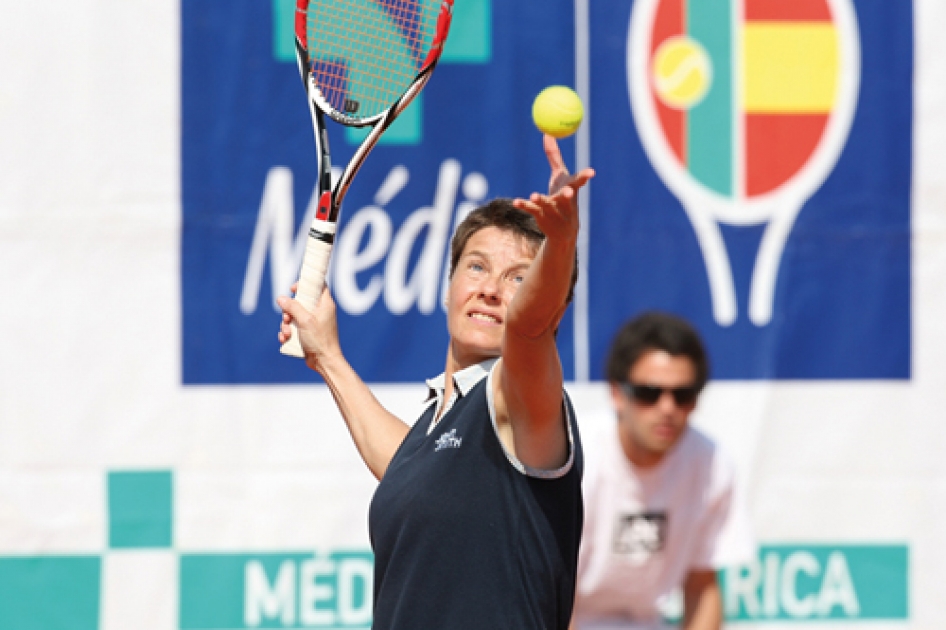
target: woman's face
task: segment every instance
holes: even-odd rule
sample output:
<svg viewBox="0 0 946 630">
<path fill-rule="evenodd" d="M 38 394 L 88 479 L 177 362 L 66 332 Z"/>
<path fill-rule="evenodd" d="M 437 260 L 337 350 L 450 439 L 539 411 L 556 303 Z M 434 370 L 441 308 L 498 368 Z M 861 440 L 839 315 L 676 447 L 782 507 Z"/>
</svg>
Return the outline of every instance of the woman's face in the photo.
<svg viewBox="0 0 946 630">
<path fill-rule="evenodd" d="M 450 281 L 447 305 L 448 330 L 451 337 L 450 355 L 459 369 L 500 355 L 508 306 L 524 278 L 535 256 L 535 249 L 525 238 L 512 232 L 493 227 L 486 227 L 473 234 L 466 243 Z"/>
</svg>

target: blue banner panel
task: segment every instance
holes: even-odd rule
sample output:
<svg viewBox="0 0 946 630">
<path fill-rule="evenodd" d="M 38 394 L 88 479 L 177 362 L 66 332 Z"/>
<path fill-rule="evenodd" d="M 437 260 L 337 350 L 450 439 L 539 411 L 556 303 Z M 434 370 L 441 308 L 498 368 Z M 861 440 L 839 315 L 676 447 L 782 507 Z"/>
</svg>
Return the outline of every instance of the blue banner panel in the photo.
<svg viewBox="0 0 946 630">
<path fill-rule="evenodd" d="M 637 0 L 633 2 L 547 1 L 537 13 L 526 3 L 458 2 L 444 60 L 426 89 L 369 156 L 346 198 L 329 279 L 337 303 L 343 348 L 351 362 L 368 382 L 413 382 L 442 371 L 447 337 L 442 307 L 446 249 L 458 216 L 488 197 L 525 195 L 547 185 L 547 165 L 530 115 L 532 100 L 543 87 L 589 78 L 586 127 L 596 178 L 590 187 L 587 313 L 567 314 L 558 338 L 567 379 L 576 378 L 575 365 L 589 363 L 593 380 L 601 377 L 607 346 L 619 324 L 640 311 L 657 308 L 678 313 L 694 321 L 709 343 L 715 379 L 909 379 L 911 362 L 910 214 L 913 45 L 911 2 L 808 0 L 802 3 L 749 0 Z M 204 0 L 182 4 L 182 379 L 189 384 L 310 382 L 313 377 L 301 362 L 278 355 L 276 294 L 285 294 L 298 273 L 317 169 L 309 114 L 287 37 L 291 36 L 292 1 Z M 364 133 L 330 125 L 334 166 L 346 164 Z M 575 140 L 561 142 L 568 162 L 575 165 Z M 575 65 L 575 49 L 589 51 L 588 67 Z M 588 31 L 574 18 L 587 11 Z M 575 333 L 573 321 L 589 322 Z"/>
<path fill-rule="evenodd" d="M 573 31 L 571 2 L 548 1 L 540 14 L 514 3 L 468 0 L 459 4 L 443 61 L 419 99 L 388 132 L 366 161 L 346 197 L 329 281 L 337 302 L 342 346 L 354 366 L 368 382 L 415 382 L 443 371 L 447 338 L 441 289 L 447 250 L 457 214 L 486 199 L 499 196 L 523 196 L 547 186 L 548 169 L 539 134 L 530 120 L 533 97 L 548 84 L 570 84 L 573 76 Z M 280 356 L 276 337 L 280 319 L 273 294 L 285 294 L 298 274 L 303 240 L 317 169 L 311 121 L 296 66 L 282 38 L 292 31 L 283 22 L 293 14 L 282 0 L 205 0 L 182 3 L 182 347 L 184 384 L 312 382 L 313 376 L 301 361 Z M 347 164 L 363 134 L 329 123 L 334 166 Z M 570 313 L 559 336 L 567 376 L 571 374 L 573 338 Z M 562 151 L 573 164 L 574 142 L 565 140 Z"/>
<path fill-rule="evenodd" d="M 691 319 L 707 340 L 715 379 L 909 379 L 911 374 L 911 236 L 910 213 L 913 64 L 912 2 L 809 0 L 797 3 L 750 0 L 639 0 L 629 2 L 590 2 L 591 160 L 599 174 L 593 183 L 590 234 L 590 363 L 599 376 L 612 334 L 628 318 L 649 308 L 671 311 Z M 706 24 L 716 19 L 738 25 L 723 42 Z M 737 98 L 721 98 L 716 88 L 723 79 Z"/>
</svg>

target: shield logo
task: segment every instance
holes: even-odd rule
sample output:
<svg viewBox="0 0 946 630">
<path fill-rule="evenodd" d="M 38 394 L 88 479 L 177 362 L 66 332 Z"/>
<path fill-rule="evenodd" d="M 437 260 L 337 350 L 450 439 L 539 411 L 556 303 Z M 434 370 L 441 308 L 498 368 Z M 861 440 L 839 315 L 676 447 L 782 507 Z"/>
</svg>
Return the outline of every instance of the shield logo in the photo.
<svg viewBox="0 0 946 630">
<path fill-rule="evenodd" d="M 857 104 L 860 75 L 860 43 L 852 0 L 637 0 L 631 15 L 627 63 L 632 111 L 645 150 L 658 175 L 681 202 L 693 226 L 703 254 L 711 291 L 714 320 L 721 326 L 729 326 L 739 317 L 731 267 L 719 225 L 766 225 L 751 277 L 748 317 L 759 327 L 771 322 L 777 274 L 786 241 L 802 205 L 817 191 L 835 166 L 848 137 Z"/>
</svg>

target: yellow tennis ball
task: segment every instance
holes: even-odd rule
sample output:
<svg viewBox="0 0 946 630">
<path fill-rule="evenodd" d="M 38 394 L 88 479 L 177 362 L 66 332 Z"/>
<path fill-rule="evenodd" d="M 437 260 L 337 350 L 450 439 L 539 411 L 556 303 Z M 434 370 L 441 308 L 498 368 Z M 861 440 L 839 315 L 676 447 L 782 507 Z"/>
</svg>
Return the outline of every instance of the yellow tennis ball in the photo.
<svg viewBox="0 0 946 630">
<path fill-rule="evenodd" d="M 677 36 L 666 39 L 655 52 L 652 68 L 654 87 L 659 98 L 667 105 L 675 109 L 688 110 L 700 102 L 706 95 L 712 82 L 712 65 L 708 54 L 700 43 L 686 36 Z"/>
<path fill-rule="evenodd" d="M 556 138 L 562 138 L 572 135 L 578 129 L 584 114 L 583 105 L 578 95 L 570 88 L 563 86 L 550 86 L 541 91 L 534 101 L 532 111 L 533 119 L 539 130 Z"/>
</svg>

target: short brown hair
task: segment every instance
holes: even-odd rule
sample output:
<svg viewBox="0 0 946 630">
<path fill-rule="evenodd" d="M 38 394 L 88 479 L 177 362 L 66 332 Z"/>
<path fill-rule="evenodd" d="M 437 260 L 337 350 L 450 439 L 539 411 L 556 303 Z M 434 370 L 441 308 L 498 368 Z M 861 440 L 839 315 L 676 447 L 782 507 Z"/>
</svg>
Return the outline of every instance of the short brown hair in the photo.
<svg viewBox="0 0 946 630">
<path fill-rule="evenodd" d="M 650 310 L 625 323 L 615 336 L 612 342 L 606 366 L 606 377 L 609 382 L 622 383 L 626 381 L 632 368 L 645 353 L 651 350 L 661 350 L 674 357 L 681 356 L 689 358 L 694 365 L 696 381 L 694 385 L 701 391 L 709 378 L 709 364 L 706 351 L 699 334 L 694 327 L 681 317 L 668 313 Z"/>
<path fill-rule="evenodd" d="M 457 226 L 451 242 L 449 277 L 452 278 L 467 243 L 476 232 L 488 227 L 494 227 L 521 237 L 531 246 L 534 254 L 546 237 L 539 227 L 533 216 L 516 208 L 508 198 L 497 198 L 474 210 Z M 565 305 L 572 301 L 578 277 L 577 251 Z"/>
</svg>

